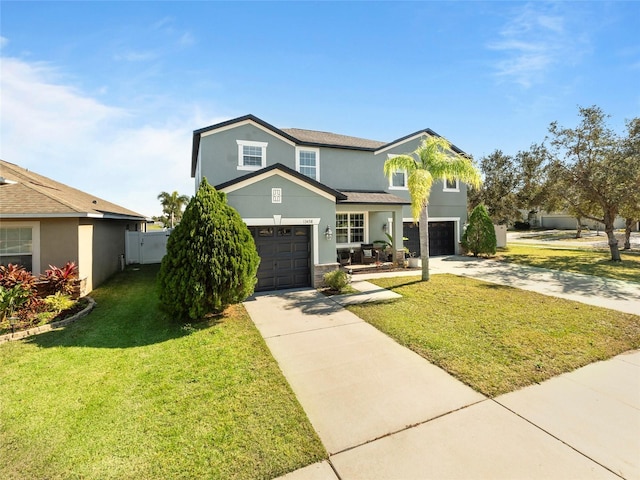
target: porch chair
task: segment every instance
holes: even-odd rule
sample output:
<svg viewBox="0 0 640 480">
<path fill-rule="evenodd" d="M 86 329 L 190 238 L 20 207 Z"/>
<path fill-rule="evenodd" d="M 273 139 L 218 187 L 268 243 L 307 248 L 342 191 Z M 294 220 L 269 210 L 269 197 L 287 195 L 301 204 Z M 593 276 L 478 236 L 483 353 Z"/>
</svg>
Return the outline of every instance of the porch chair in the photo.
<svg viewBox="0 0 640 480">
<path fill-rule="evenodd" d="M 369 264 L 377 262 L 377 252 L 374 248 L 374 244 L 361 244 L 361 258 L 362 264 Z"/>
<path fill-rule="evenodd" d="M 338 260 L 341 266 L 346 266 L 351 264 L 351 256 L 349 251 L 347 250 L 341 250 L 339 251 L 338 252 Z"/>
</svg>

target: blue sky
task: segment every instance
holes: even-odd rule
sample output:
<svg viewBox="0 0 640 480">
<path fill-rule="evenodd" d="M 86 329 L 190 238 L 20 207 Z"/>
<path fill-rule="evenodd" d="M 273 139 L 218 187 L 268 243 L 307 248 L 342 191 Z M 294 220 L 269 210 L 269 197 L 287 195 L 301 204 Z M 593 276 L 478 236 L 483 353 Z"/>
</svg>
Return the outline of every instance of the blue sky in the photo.
<svg viewBox="0 0 640 480">
<path fill-rule="evenodd" d="M 176 190 L 192 196 L 195 187 L 190 175 L 191 134 L 196 129 L 249 113 L 279 127 L 297 127 L 387 141 L 429 127 L 478 159 L 498 149 L 512 155 L 544 139 L 550 122 L 576 126 L 578 106 L 598 105 L 611 116 L 611 125 L 622 133 L 625 120 L 640 115 L 640 2 L 84 2 L 1 1 L 0 6 L 0 157 L 149 216 L 161 213 L 157 193 Z"/>
</svg>

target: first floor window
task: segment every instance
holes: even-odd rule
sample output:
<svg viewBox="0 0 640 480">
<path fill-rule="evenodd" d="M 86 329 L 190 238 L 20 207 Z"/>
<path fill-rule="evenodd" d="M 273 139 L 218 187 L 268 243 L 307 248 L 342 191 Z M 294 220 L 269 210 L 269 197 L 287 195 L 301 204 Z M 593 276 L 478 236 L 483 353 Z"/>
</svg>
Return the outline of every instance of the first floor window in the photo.
<svg viewBox="0 0 640 480">
<path fill-rule="evenodd" d="M 336 243 L 363 243 L 365 240 L 365 217 L 364 213 L 336 213 Z"/>
<path fill-rule="evenodd" d="M 33 231 L 32 227 L 0 227 L 0 264 L 4 265 L 13 264 L 22 265 L 27 271 L 33 271 Z"/>
<path fill-rule="evenodd" d="M 238 148 L 238 169 L 243 170 L 256 170 L 266 166 L 266 148 L 268 144 L 265 142 L 260 142 L 241 140 L 237 140 Z"/>
</svg>

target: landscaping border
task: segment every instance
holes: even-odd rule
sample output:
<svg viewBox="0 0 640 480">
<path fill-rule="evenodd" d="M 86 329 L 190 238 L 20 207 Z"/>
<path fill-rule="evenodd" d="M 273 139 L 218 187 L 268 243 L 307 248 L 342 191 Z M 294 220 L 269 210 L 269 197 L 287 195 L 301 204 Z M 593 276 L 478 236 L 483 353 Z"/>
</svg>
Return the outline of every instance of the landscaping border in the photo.
<svg viewBox="0 0 640 480">
<path fill-rule="evenodd" d="M 86 296 L 88 297 L 84 297 L 89 303 L 83 310 L 70 317 L 66 318 L 62 320 L 16 332 L 2 335 L 0 337 L 0 344 L 5 342 L 18 340 L 49 331 L 60 328 L 75 322 L 86 315 L 95 307 L 96 303 L 93 298 Z"/>
</svg>

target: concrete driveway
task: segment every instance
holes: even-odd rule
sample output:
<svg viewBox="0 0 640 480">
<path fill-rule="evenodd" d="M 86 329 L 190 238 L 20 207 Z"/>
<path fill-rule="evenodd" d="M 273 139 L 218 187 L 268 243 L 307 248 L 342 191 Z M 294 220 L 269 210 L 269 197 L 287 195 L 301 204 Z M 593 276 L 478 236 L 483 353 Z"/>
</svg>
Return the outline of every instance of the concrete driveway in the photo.
<svg viewBox="0 0 640 480">
<path fill-rule="evenodd" d="M 336 302 L 313 290 L 300 290 L 258 295 L 244 303 L 330 455 L 329 460 L 286 475 L 287 480 L 324 479 L 527 478 L 617 478 L 640 479 L 640 352 L 634 352 L 588 366 L 537 385 L 493 399 L 486 398 L 383 334 L 343 308 Z"/>
</svg>

